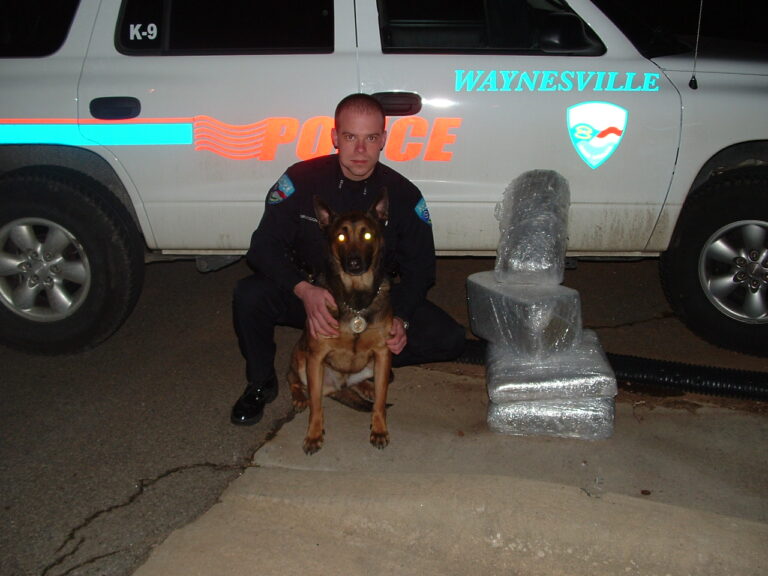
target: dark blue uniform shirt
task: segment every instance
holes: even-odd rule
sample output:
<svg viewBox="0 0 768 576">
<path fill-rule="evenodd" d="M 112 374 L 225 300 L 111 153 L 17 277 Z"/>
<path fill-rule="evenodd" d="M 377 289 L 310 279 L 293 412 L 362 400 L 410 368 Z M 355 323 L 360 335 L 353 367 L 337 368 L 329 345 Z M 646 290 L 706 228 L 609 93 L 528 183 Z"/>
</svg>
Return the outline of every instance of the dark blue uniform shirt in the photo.
<svg viewBox="0 0 768 576">
<path fill-rule="evenodd" d="M 397 172 L 379 162 L 370 177 L 364 181 L 352 181 L 344 177 L 336 154 L 293 164 L 268 192 L 264 215 L 252 237 L 247 259 L 251 266 L 289 291 L 299 282 L 324 271 L 326 255 L 325 238 L 319 227 L 314 211 L 313 196 L 318 195 L 334 212 L 341 213 L 353 210 L 368 211 L 385 187 L 389 198 L 389 219 L 385 227 L 385 253 L 384 264 L 387 271 L 398 275 L 400 284 L 393 302 L 394 314 L 408 321 L 416 306 L 424 300 L 435 279 L 435 264 L 434 243 L 429 215 L 424 199 L 416 186 Z"/>
</svg>

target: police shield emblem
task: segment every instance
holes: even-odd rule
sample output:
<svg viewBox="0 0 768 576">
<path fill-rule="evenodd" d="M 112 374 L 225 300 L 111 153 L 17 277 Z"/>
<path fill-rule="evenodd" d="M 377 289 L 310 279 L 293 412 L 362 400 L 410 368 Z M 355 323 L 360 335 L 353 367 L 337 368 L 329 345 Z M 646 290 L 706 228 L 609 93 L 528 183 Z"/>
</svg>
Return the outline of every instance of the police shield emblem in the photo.
<svg viewBox="0 0 768 576">
<path fill-rule="evenodd" d="M 628 110 L 614 104 L 606 102 L 586 102 L 569 107 L 567 111 L 567 124 L 572 144 L 583 161 L 593 169 L 597 169 L 613 155 L 623 138 L 627 126 Z"/>
</svg>

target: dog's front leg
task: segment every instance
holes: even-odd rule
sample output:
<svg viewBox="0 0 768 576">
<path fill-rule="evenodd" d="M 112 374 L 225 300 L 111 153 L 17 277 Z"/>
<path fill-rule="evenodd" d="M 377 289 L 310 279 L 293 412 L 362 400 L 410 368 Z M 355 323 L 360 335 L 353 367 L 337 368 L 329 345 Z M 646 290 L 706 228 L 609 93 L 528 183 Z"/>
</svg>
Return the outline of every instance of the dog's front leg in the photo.
<svg viewBox="0 0 768 576">
<path fill-rule="evenodd" d="M 373 446 L 379 449 L 385 448 L 389 442 L 389 437 L 386 419 L 386 403 L 389 380 L 389 376 L 391 368 L 391 352 L 385 347 L 375 352 L 374 377 L 375 399 L 372 413 L 371 426 L 370 441 Z"/>
<path fill-rule="evenodd" d="M 322 355 L 315 353 L 310 353 L 307 358 L 307 385 L 309 396 L 309 421 L 307 433 L 304 441 L 303 448 L 304 452 L 309 455 L 316 453 L 322 447 L 324 435 L 324 430 L 322 406 L 323 386 L 324 368 Z"/>
</svg>

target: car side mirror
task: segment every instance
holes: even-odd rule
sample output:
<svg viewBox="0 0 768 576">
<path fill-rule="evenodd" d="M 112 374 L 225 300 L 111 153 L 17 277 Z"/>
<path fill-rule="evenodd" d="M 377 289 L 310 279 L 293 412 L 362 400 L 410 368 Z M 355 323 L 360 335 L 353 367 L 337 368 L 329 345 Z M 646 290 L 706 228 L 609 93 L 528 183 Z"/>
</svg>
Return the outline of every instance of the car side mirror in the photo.
<svg viewBox="0 0 768 576">
<path fill-rule="evenodd" d="M 540 27 L 539 46 L 544 53 L 553 54 L 568 54 L 594 56 L 603 54 L 606 50 L 602 43 L 576 14 L 565 12 L 554 12 L 546 15 Z"/>
</svg>

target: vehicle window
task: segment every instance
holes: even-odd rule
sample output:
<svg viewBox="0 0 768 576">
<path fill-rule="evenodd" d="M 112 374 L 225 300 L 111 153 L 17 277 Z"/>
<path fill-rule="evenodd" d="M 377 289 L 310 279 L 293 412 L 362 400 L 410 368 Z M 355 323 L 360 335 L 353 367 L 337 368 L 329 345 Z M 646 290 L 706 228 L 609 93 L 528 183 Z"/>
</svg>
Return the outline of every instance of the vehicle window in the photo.
<svg viewBox="0 0 768 576">
<path fill-rule="evenodd" d="M 162 0 L 124 0 L 116 37 L 118 49 L 125 54 L 143 55 L 301 53 L 329 53 L 333 51 L 333 0 L 281 0 L 277 2 L 238 0 L 219 0 L 214 3 Z"/>
<path fill-rule="evenodd" d="M 382 50 L 389 53 L 442 53 L 561 54 L 598 55 L 605 53 L 605 47 L 589 26 L 574 13 L 563 0 L 423 0 L 417 3 L 410 0 L 378 0 Z"/>
<path fill-rule="evenodd" d="M 690 0 L 675 2 L 664 0 L 592 0 L 596 5 L 618 26 L 642 54 L 649 58 L 690 51 L 694 45 L 698 27 L 700 0 Z M 754 53 L 765 55 L 768 41 L 764 28 L 765 16 L 765 0 L 738 0 L 733 2 L 704 2 L 700 32 L 702 40 L 713 40 L 749 45 L 754 48 Z"/>
<path fill-rule="evenodd" d="M 51 55 L 61 47 L 67 36 L 80 0 L 1 0 L 0 5 L 0 57 L 41 57 Z"/>
</svg>

